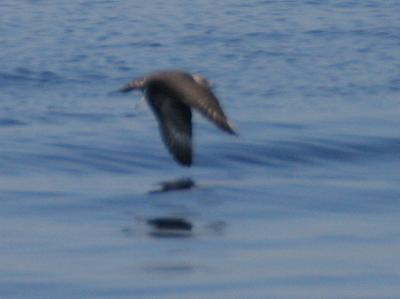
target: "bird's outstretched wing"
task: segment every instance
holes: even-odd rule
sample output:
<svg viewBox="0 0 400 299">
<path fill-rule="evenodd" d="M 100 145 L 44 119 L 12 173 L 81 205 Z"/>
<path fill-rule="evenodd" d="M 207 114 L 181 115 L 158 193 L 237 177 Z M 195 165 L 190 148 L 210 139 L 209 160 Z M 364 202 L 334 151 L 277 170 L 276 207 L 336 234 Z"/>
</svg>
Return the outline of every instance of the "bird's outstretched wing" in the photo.
<svg viewBox="0 0 400 299">
<path fill-rule="evenodd" d="M 151 89 L 159 89 L 169 93 L 173 98 L 180 101 L 188 106 L 193 108 L 200 112 L 204 116 L 210 120 L 221 129 L 231 134 L 236 134 L 224 113 L 216 97 L 208 84 L 200 84 L 194 80 L 190 74 L 178 71 L 159 72 L 150 77 L 148 88 Z"/>
<path fill-rule="evenodd" d="M 175 96 L 173 96 L 187 105 L 194 108 L 220 128 L 225 131 L 232 134 L 236 134 L 224 113 L 218 101 L 218 100 L 209 86 L 199 84 L 193 80 L 193 78 L 184 73 L 175 73 L 164 77 L 162 81 Z"/>
<path fill-rule="evenodd" d="M 149 104 L 155 114 L 158 121 L 161 135 L 163 140 L 169 151 L 178 162 L 186 166 L 190 166 L 192 162 L 192 124 L 191 119 L 192 117 L 190 108 L 185 104 L 177 100 L 166 93 L 161 91 L 156 88 L 149 88 L 146 93 Z"/>
</svg>

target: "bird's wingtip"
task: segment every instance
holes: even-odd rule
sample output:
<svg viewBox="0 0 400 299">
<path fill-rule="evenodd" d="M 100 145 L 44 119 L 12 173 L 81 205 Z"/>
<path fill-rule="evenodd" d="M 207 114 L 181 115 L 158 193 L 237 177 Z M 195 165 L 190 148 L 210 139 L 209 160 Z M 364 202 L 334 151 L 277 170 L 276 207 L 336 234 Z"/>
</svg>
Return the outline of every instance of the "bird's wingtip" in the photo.
<svg viewBox="0 0 400 299">
<path fill-rule="evenodd" d="M 235 126 L 229 121 L 227 121 L 227 132 L 231 134 L 232 135 L 239 136 L 239 134 Z"/>
</svg>

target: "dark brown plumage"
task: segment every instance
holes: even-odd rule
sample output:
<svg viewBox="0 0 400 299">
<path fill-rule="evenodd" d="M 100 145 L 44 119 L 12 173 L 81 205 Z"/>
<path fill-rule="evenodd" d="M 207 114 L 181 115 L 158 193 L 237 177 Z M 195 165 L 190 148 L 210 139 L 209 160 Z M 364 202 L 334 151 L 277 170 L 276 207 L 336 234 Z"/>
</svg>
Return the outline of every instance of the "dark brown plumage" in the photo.
<svg viewBox="0 0 400 299">
<path fill-rule="evenodd" d="M 145 93 L 145 97 L 156 117 L 158 121 L 162 138 L 170 152 L 178 162 L 186 166 L 190 166 L 192 162 L 192 117 L 191 108 L 195 109 L 221 129 L 231 134 L 236 134 L 234 130 L 228 121 L 222 109 L 207 80 L 198 75 L 192 75 L 188 73 L 180 71 L 161 71 L 132 81 L 119 91 L 126 92 L 136 89 L 140 89 Z"/>
</svg>

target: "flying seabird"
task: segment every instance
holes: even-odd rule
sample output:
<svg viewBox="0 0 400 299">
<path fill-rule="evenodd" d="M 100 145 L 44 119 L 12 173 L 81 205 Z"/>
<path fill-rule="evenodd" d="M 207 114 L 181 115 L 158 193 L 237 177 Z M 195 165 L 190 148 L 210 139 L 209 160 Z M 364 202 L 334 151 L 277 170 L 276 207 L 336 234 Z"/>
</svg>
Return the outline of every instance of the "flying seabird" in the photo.
<svg viewBox="0 0 400 299">
<path fill-rule="evenodd" d="M 236 134 L 224 113 L 216 97 L 212 91 L 209 82 L 203 77 L 176 70 L 170 70 L 153 73 L 148 75 L 134 80 L 129 83 L 119 91 L 126 92 L 137 89 L 144 92 L 145 98 L 155 115 L 158 121 L 161 136 L 170 153 L 181 164 L 185 166 L 190 166 L 192 162 L 192 117 L 191 108 L 195 109 L 221 129 L 230 134 Z"/>
</svg>

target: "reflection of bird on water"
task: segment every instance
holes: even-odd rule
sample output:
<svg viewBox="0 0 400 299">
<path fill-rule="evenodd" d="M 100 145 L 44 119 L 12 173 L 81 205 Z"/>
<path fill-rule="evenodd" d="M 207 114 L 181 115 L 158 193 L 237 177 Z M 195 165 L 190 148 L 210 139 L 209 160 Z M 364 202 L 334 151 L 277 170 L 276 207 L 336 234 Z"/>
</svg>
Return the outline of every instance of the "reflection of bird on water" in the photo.
<svg viewBox="0 0 400 299">
<path fill-rule="evenodd" d="M 162 187 L 161 188 L 153 190 L 149 192 L 150 194 L 161 193 L 180 190 L 187 190 L 192 189 L 197 186 L 196 185 L 194 181 L 192 179 L 188 178 L 182 178 L 184 179 L 180 179 L 169 181 L 165 181 L 158 184 Z"/>
<path fill-rule="evenodd" d="M 190 166 L 192 162 L 192 119 L 191 107 L 197 110 L 204 116 L 210 120 L 221 129 L 231 134 L 236 134 L 226 117 L 222 109 L 207 80 L 198 75 L 194 75 L 180 71 L 161 71 L 132 81 L 119 91 L 126 92 L 136 89 L 142 90 L 145 94 L 146 99 L 157 118 L 162 138 L 168 149 L 175 159 L 180 163 L 186 166 Z"/>
</svg>

